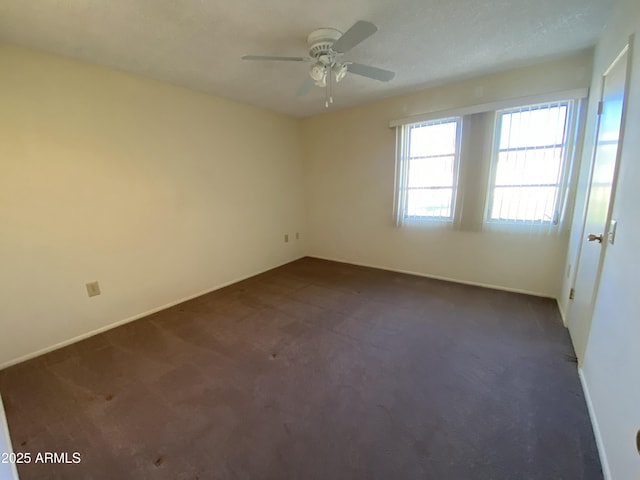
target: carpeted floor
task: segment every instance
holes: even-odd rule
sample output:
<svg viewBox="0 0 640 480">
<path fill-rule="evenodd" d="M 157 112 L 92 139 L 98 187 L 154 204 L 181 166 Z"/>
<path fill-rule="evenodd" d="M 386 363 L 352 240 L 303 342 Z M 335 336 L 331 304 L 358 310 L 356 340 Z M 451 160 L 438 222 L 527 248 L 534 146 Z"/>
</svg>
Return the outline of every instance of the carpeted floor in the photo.
<svg viewBox="0 0 640 480">
<path fill-rule="evenodd" d="M 80 464 L 20 464 L 20 478 L 109 479 L 475 479 L 602 479 L 602 473 L 570 342 L 553 300 L 439 281 L 314 259 L 308 257 L 1 372 L 0 385 L 16 452 L 59 452 L 80 452 Z"/>
</svg>

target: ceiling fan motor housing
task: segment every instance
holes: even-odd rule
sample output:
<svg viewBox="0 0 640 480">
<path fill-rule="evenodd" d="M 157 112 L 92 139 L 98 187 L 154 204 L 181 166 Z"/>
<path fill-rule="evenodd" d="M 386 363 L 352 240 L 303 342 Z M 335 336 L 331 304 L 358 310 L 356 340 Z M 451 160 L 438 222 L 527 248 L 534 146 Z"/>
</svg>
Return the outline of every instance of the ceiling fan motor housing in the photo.
<svg viewBox="0 0 640 480">
<path fill-rule="evenodd" d="M 310 56 L 317 59 L 324 55 L 331 56 L 332 50 L 332 45 L 342 36 L 342 32 L 331 28 L 321 28 L 310 33 L 307 38 L 307 42 Z"/>
</svg>

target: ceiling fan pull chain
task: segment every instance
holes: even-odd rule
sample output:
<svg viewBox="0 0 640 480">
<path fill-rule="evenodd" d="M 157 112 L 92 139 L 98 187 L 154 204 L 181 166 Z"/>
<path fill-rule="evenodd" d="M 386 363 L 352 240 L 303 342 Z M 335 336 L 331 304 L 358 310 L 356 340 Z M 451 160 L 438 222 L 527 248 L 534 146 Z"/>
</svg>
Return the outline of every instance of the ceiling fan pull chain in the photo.
<svg viewBox="0 0 640 480">
<path fill-rule="evenodd" d="M 331 77 L 330 72 L 331 71 L 325 68 L 325 108 L 329 108 L 330 87 Z"/>
<path fill-rule="evenodd" d="M 333 86 L 332 73 L 332 69 L 330 68 L 328 68 L 328 73 L 329 81 L 328 86 L 329 84 L 329 103 L 331 104 L 333 103 L 332 90 Z"/>
<path fill-rule="evenodd" d="M 330 106 L 333 102 L 332 91 L 333 84 L 332 86 L 333 79 L 331 73 L 331 67 L 330 64 L 327 68 L 327 74 L 329 77 L 329 83 L 327 84 L 329 88 L 328 90 L 329 96 L 329 104 Z"/>
</svg>

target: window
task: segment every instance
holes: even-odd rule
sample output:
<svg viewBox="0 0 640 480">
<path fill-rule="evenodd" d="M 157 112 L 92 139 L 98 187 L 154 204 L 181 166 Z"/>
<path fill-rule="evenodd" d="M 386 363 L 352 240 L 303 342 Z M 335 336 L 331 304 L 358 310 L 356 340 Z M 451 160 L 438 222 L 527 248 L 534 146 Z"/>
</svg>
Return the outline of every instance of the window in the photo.
<svg viewBox="0 0 640 480">
<path fill-rule="evenodd" d="M 446 112 L 427 113 L 391 121 L 390 126 L 396 128 L 396 165 L 394 211 L 396 225 L 420 225 L 438 228 L 442 226 L 468 232 L 491 231 L 512 231 L 520 234 L 555 235 L 563 231 L 572 182 L 576 181 L 572 165 L 578 129 L 578 113 L 587 94 L 586 88 L 516 99 L 508 99 L 453 109 Z"/>
<path fill-rule="evenodd" d="M 559 102 L 498 111 L 496 117 L 495 139 L 487 206 L 487 218 L 488 222 L 543 224 L 558 224 L 566 180 L 567 146 L 572 117 L 572 101 Z"/>
<path fill-rule="evenodd" d="M 401 137 L 399 144 L 400 152 L 397 176 L 397 184 L 396 211 L 398 223 L 429 220 L 451 221 L 453 217 L 457 183 L 460 133 L 461 121 L 459 117 L 428 122 L 404 125 L 399 129 Z"/>
</svg>

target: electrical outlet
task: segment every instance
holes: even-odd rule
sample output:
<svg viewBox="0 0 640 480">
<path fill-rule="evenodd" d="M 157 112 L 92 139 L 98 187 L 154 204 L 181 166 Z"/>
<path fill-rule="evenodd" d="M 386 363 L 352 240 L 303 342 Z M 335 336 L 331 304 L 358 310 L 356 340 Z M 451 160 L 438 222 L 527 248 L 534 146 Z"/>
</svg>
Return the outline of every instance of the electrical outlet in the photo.
<svg viewBox="0 0 640 480">
<path fill-rule="evenodd" d="M 98 281 L 94 281 L 96 282 L 91 282 L 86 284 L 87 293 L 89 297 L 100 295 L 101 293 Z"/>
<path fill-rule="evenodd" d="M 284 242 L 287 243 L 289 242 L 289 236 L 290 235 L 286 234 L 284 236 Z"/>
<path fill-rule="evenodd" d="M 300 238 L 300 233 L 298 232 L 296 232 L 296 240 L 299 240 Z"/>
</svg>

